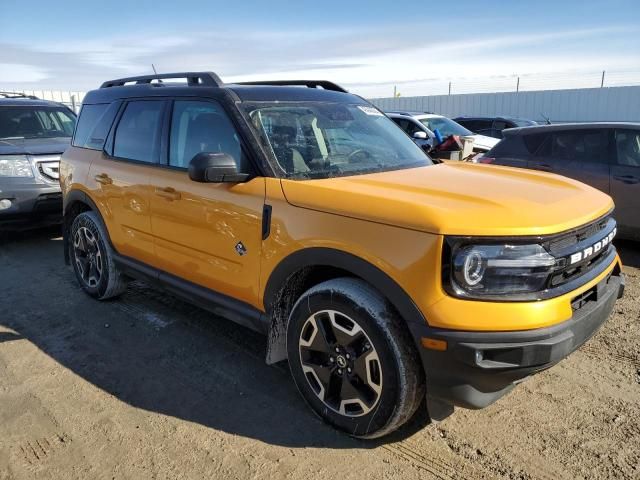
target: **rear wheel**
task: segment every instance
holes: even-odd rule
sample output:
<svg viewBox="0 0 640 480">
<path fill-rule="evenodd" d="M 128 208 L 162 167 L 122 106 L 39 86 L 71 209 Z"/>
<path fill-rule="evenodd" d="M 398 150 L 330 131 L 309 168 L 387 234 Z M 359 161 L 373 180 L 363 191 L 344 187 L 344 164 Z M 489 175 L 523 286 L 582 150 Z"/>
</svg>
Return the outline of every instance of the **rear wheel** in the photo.
<svg viewBox="0 0 640 480">
<path fill-rule="evenodd" d="M 69 244 L 71 261 L 78 281 L 85 292 L 95 298 L 102 300 L 118 296 L 124 292 L 127 283 L 125 278 L 114 263 L 112 250 L 106 239 L 106 234 L 97 216 L 93 211 L 80 213 L 74 220 L 71 226 Z"/>
<path fill-rule="evenodd" d="M 400 427 L 414 414 L 424 395 L 424 378 L 418 357 L 409 335 L 392 306 L 365 282 L 350 278 L 341 278 L 322 283 L 303 294 L 291 312 L 287 334 L 288 357 L 293 377 L 302 395 L 317 414 L 336 427 L 358 437 L 373 438 L 384 435 Z"/>
</svg>

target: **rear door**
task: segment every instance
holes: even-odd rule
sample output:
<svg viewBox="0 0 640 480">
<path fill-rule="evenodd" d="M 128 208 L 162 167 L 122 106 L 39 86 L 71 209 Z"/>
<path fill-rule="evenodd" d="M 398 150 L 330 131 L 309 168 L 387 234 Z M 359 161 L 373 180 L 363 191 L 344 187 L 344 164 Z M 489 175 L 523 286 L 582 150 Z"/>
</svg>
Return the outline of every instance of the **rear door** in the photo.
<svg viewBox="0 0 640 480">
<path fill-rule="evenodd" d="M 609 194 L 609 178 L 610 160 L 614 156 L 613 131 L 608 129 L 574 129 L 576 130 L 553 131 L 549 132 L 537 152 L 528 163 L 529 168 L 551 172 L 578 180 Z"/>
<path fill-rule="evenodd" d="M 616 154 L 615 162 L 611 167 L 611 193 L 616 205 L 615 217 L 623 234 L 640 240 L 640 130 L 618 129 L 615 132 Z"/>
<path fill-rule="evenodd" d="M 107 226 L 112 243 L 119 253 L 149 264 L 154 264 L 155 258 L 153 239 L 151 233 L 150 208 L 150 184 L 151 172 L 158 166 L 162 121 L 167 101 L 162 100 L 131 100 L 122 105 L 114 127 L 109 135 L 103 151 L 92 161 L 87 182 L 92 190 L 91 195 L 98 205 Z M 99 140 L 90 138 L 89 142 Z"/>
</svg>

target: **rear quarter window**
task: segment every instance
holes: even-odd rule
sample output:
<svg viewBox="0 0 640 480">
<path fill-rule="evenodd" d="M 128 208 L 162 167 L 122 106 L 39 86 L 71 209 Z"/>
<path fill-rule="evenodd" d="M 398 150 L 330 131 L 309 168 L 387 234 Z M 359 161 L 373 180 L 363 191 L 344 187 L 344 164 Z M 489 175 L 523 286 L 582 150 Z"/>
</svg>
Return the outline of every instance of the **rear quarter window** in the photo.
<svg viewBox="0 0 640 480">
<path fill-rule="evenodd" d="M 486 154 L 486 156 L 495 158 L 506 157 L 518 158 L 529 157 L 532 153 L 523 139 L 527 137 L 517 136 L 509 136 L 500 141 L 497 145 Z"/>
<path fill-rule="evenodd" d="M 81 110 L 76 129 L 72 142 L 73 146 L 95 150 L 102 150 L 110 129 L 119 107 L 119 102 L 115 102 L 110 104 L 102 104 L 84 105 Z"/>
</svg>

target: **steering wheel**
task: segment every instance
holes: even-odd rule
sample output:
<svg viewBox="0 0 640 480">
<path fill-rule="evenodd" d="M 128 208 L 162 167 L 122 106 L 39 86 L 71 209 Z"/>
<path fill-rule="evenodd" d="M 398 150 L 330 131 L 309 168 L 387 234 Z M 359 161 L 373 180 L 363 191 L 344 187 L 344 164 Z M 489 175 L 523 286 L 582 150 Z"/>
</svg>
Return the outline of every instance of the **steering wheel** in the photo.
<svg viewBox="0 0 640 480">
<path fill-rule="evenodd" d="M 366 158 L 368 159 L 372 158 L 372 156 L 370 152 L 366 150 L 362 149 L 357 149 L 347 155 L 347 160 L 350 161 L 356 156 L 358 155 L 362 155 Z"/>
</svg>

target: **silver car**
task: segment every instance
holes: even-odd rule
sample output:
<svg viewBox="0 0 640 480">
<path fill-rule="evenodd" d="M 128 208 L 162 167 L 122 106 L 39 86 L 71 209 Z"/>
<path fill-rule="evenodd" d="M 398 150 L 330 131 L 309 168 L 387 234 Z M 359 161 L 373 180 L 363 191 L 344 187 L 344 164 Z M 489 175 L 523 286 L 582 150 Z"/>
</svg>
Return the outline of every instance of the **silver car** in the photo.
<svg viewBox="0 0 640 480">
<path fill-rule="evenodd" d="M 62 201 L 59 183 L 59 158 L 68 146 L 75 126 L 76 116 L 70 109 L 59 103 L 41 100 L 34 97 L 14 93 L 0 92 L 0 231 L 15 228 L 38 226 L 45 224 L 60 223 L 62 215 Z"/>
</svg>

